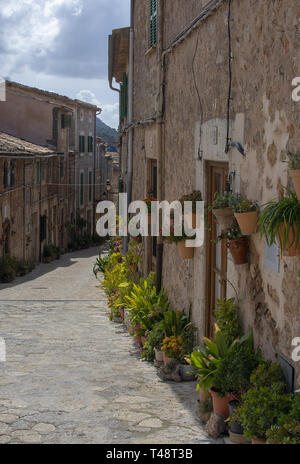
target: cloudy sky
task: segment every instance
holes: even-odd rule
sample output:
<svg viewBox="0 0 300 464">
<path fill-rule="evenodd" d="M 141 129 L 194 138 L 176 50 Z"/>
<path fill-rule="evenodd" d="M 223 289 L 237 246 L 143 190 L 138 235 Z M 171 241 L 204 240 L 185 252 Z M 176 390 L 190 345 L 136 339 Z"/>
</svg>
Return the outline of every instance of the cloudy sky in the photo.
<svg viewBox="0 0 300 464">
<path fill-rule="evenodd" d="M 107 79 L 108 43 L 108 36 L 112 29 L 129 25 L 129 8 L 130 0 L 0 0 L 0 76 L 28 85 L 55 92 L 74 98 L 79 98 L 98 105 L 103 109 L 101 119 L 112 127 L 118 127 L 118 94 L 110 90 Z"/>
</svg>

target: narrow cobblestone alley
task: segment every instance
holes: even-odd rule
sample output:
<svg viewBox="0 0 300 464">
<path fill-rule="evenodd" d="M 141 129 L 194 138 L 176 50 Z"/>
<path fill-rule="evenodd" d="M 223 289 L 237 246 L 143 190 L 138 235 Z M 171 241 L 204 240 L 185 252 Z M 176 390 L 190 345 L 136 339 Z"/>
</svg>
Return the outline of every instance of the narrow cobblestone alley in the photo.
<svg viewBox="0 0 300 464">
<path fill-rule="evenodd" d="M 0 364 L 0 443 L 104 443 L 108 444 L 171 443 L 211 443 L 196 416 L 196 400 L 195 383 L 164 383 L 157 377 L 155 366 L 139 360 L 139 353 L 134 343 L 122 326 L 111 323 L 106 316 L 106 299 L 93 276 L 92 267 L 97 250 L 91 249 L 63 256 L 60 261 L 41 265 L 32 273 L 7 285 L 0 285 L 0 336 L 6 340 L 7 361 Z"/>
</svg>

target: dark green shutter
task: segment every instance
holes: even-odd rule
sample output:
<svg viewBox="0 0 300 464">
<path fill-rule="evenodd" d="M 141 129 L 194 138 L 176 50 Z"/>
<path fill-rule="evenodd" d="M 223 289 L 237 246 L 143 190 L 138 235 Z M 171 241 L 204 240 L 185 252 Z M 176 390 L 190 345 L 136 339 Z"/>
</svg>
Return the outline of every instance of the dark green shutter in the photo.
<svg viewBox="0 0 300 464">
<path fill-rule="evenodd" d="M 80 205 L 83 205 L 84 199 L 84 173 L 80 173 Z"/>
<path fill-rule="evenodd" d="M 93 152 L 93 138 L 94 137 L 90 136 L 88 138 L 88 151 L 89 153 Z"/>
<path fill-rule="evenodd" d="M 157 45 L 157 0 L 149 0 L 150 2 L 150 48 Z"/>
<path fill-rule="evenodd" d="M 128 91 L 128 80 L 127 75 L 124 71 L 123 76 L 123 81 L 121 85 L 121 100 L 120 104 L 121 104 L 120 112 L 121 120 L 122 120 L 127 117 L 127 111 Z"/>
<path fill-rule="evenodd" d="M 84 153 L 85 151 L 85 136 L 79 136 L 79 151 L 80 153 Z"/>
</svg>

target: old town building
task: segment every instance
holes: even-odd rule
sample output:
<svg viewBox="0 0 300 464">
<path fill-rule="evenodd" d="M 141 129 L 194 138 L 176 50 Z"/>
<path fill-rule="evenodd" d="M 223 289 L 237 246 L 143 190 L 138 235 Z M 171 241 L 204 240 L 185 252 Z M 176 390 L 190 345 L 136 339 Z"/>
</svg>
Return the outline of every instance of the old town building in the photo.
<svg viewBox="0 0 300 464">
<path fill-rule="evenodd" d="M 223 193 L 226 189 L 256 201 L 261 206 L 280 194 L 280 184 L 291 187 L 286 162 L 286 152 L 299 150 L 299 135 L 300 105 L 292 100 L 292 79 L 300 74 L 300 7 L 292 0 L 267 2 L 263 0 L 250 1 L 242 0 L 191 0 L 187 3 L 180 0 L 132 0 L 131 5 L 131 28 L 115 29 L 109 39 L 109 79 L 111 88 L 120 92 L 120 121 L 121 167 L 128 194 L 132 200 L 140 200 L 152 195 L 161 200 L 173 201 L 195 190 L 200 190 L 207 205 L 212 203 L 215 192 Z M 300 289 L 297 283 L 299 258 L 281 255 L 276 245 L 270 248 L 258 233 L 251 235 L 248 264 L 238 266 L 234 264 L 225 242 L 215 242 L 219 230 L 209 212 L 210 230 L 206 230 L 205 246 L 196 249 L 193 260 L 182 260 L 176 250 L 176 246 L 150 237 L 143 240 L 144 250 L 143 273 L 156 269 L 174 307 L 187 310 L 192 304 L 194 321 L 198 328 L 199 340 L 213 331 L 213 313 L 217 298 L 234 297 L 238 300 L 240 320 L 244 329 L 253 328 L 256 345 L 262 348 L 264 355 L 272 360 L 279 355 L 295 369 L 295 385 L 300 385 L 300 366 L 292 360 L 292 339 L 300 336 Z"/>
<path fill-rule="evenodd" d="M 16 246 L 9 245 L 10 254 L 16 257 L 36 262 L 41 260 L 44 245 L 51 244 L 66 250 L 69 240 L 68 223 L 76 224 L 79 217 L 87 223 L 86 232 L 92 236 L 95 225 L 93 206 L 94 202 L 96 114 L 100 111 L 96 106 L 53 93 L 12 82 L 6 80 L 6 99 L 0 102 L 0 126 L 3 154 L 3 170 L 7 164 L 8 172 L 14 167 L 19 190 L 18 196 L 24 200 L 14 201 L 13 186 L 9 183 L 5 186 L 5 174 L 3 174 L 3 195 L 9 200 L 10 206 L 6 208 L 5 203 L 1 211 L 1 225 L 13 220 L 18 222 L 18 233 L 23 240 L 15 238 Z M 2 254 L 8 249 L 3 247 Z M 8 153 L 11 158 L 5 158 Z M 24 247 L 22 253 L 20 247 Z"/>
</svg>

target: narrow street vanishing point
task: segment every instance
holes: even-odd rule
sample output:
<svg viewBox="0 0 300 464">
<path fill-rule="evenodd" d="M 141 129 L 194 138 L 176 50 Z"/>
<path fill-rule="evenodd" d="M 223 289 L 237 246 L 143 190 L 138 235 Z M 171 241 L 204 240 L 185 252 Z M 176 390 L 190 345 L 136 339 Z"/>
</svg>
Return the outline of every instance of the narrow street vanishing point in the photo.
<svg viewBox="0 0 300 464">
<path fill-rule="evenodd" d="M 122 326 L 108 321 L 106 298 L 93 276 L 92 265 L 98 250 L 94 248 L 62 256 L 61 260 L 47 265 L 42 264 L 28 276 L 19 278 L 11 284 L 0 284 L 0 322 L 2 333 L 6 335 L 7 363 L 0 363 L 0 443 L 95 443 L 123 444 L 130 443 L 212 443 L 216 441 L 208 438 L 195 414 L 196 391 L 194 381 L 179 384 L 161 382 L 153 365 L 139 360 L 139 351 L 134 342 Z"/>
</svg>

